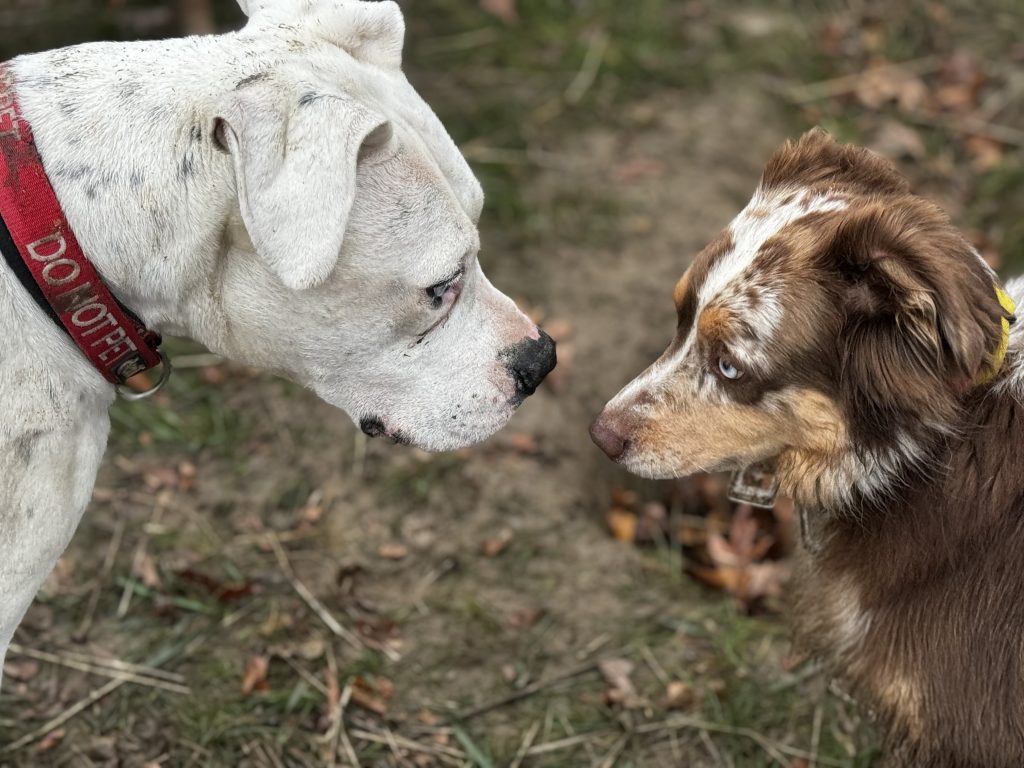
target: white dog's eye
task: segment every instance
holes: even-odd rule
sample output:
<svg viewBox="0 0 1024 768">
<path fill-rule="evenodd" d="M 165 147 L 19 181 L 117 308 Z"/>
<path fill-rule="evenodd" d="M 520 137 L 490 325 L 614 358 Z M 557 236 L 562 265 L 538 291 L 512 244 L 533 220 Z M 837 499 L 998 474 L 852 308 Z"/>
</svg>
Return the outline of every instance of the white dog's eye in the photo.
<svg viewBox="0 0 1024 768">
<path fill-rule="evenodd" d="M 742 377 L 743 373 L 734 365 L 732 361 L 725 357 L 721 357 L 718 361 L 718 368 L 721 375 L 730 380 L 736 380 Z"/>
<path fill-rule="evenodd" d="M 441 309 L 457 297 L 461 290 L 462 272 L 449 279 L 430 287 L 425 291 L 433 309 Z"/>
</svg>

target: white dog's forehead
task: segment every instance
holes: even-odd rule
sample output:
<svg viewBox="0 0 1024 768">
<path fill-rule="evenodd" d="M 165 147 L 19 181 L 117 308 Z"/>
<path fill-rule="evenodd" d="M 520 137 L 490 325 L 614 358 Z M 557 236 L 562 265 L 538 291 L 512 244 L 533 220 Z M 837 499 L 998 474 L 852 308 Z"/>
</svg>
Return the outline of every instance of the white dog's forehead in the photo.
<svg viewBox="0 0 1024 768">
<path fill-rule="evenodd" d="M 400 13 L 375 13 L 369 8 L 369 22 L 362 16 L 363 6 L 386 6 L 392 3 L 343 2 L 320 0 L 288 0 L 288 4 L 307 11 L 298 15 L 295 24 L 279 24 L 275 30 L 294 54 L 288 63 L 307 70 L 310 78 L 326 89 L 341 89 L 350 97 L 377 111 L 400 131 L 404 129 L 419 139 L 447 182 L 463 210 L 474 222 L 479 219 L 485 202 L 482 188 L 462 154 L 434 112 L 408 81 L 398 65 L 404 26 Z M 392 52 L 395 56 L 394 66 L 387 65 Z"/>
</svg>

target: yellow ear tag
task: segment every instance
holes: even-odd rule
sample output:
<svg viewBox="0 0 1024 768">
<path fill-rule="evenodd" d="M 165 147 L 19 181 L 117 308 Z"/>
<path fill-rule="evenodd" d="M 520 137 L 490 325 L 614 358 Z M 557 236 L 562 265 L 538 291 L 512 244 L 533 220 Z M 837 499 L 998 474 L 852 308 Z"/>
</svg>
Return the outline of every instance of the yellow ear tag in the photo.
<svg viewBox="0 0 1024 768">
<path fill-rule="evenodd" d="M 1016 305 L 1012 298 L 999 286 L 995 286 L 996 295 L 1001 306 L 1006 314 L 1001 320 L 1002 335 L 999 345 L 993 354 L 990 363 L 978 376 L 975 383 L 981 385 L 989 382 L 998 374 L 1002 367 L 1009 347 L 1011 325 L 1015 320 Z"/>
</svg>

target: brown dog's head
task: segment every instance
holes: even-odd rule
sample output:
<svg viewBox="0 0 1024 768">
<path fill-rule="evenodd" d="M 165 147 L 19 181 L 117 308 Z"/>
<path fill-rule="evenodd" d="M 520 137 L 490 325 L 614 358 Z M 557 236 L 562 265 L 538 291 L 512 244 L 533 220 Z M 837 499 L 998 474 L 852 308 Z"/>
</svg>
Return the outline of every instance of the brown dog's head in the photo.
<svg viewBox="0 0 1024 768">
<path fill-rule="evenodd" d="M 995 290 L 995 275 L 937 207 L 909 193 L 907 184 L 888 162 L 864 149 L 837 144 L 822 131 L 812 131 L 775 152 L 748 207 L 695 259 L 674 290 L 679 320 L 674 340 L 662 356 L 609 403 L 590 429 L 595 442 L 613 459 L 642 476 L 668 477 L 737 467 L 778 456 L 782 490 L 802 501 L 830 506 L 872 496 L 924 456 L 935 437 L 952 429 L 963 394 L 988 376 L 1003 335 L 1004 310 Z"/>
</svg>

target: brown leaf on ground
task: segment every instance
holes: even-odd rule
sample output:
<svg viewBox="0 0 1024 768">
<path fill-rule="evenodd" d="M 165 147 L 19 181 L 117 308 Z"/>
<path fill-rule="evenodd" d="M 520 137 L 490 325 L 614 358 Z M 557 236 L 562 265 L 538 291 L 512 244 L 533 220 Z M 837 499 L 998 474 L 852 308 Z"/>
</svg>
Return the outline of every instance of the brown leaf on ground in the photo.
<svg viewBox="0 0 1024 768">
<path fill-rule="evenodd" d="M 516 0 L 480 0 L 480 6 L 482 10 L 491 15 L 496 17 L 507 24 L 516 24 L 519 20 Z"/>
<path fill-rule="evenodd" d="M 409 551 L 407 546 L 403 544 L 395 542 L 381 544 L 378 548 L 377 554 L 381 558 L 391 560 L 400 560 L 408 556 Z"/>
<path fill-rule="evenodd" d="M 516 610 L 508 615 L 505 623 L 510 629 L 520 631 L 529 629 L 536 625 L 545 614 L 544 609 L 532 608 Z"/>
<path fill-rule="evenodd" d="M 635 708 L 642 705 L 643 701 L 637 692 L 631 680 L 631 675 L 635 668 L 634 663 L 625 658 L 612 658 L 601 659 L 598 663 L 598 668 L 609 687 L 604 693 L 603 697 L 606 704 L 619 704 L 626 708 Z"/>
<path fill-rule="evenodd" d="M 919 160 L 927 155 L 927 150 L 919 132 L 908 126 L 895 120 L 886 120 L 881 123 L 869 147 L 873 150 L 889 158 L 903 158 Z"/>
<path fill-rule="evenodd" d="M 149 490 L 154 491 L 166 488 L 177 488 L 179 477 L 175 469 L 168 467 L 161 467 L 147 470 L 143 473 L 143 482 Z"/>
<path fill-rule="evenodd" d="M 642 156 L 625 160 L 614 168 L 613 174 L 618 181 L 626 183 L 663 176 L 666 170 L 665 163 L 655 158 Z"/>
<path fill-rule="evenodd" d="M 506 438 L 508 447 L 516 453 L 526 456 L 532 456 L 540 454 L 540 447 L 536 436 L 525 432 L 513 432 L 508 434 Z"/>
<path fill-rule="evenodd" d="M 380 716 L 384 716 L 387 712 L 395 692 L 394 683 L 389 679 L 382 676 L 377 676 L 371 679 L 360 677 L 355 678 L 352 682 L 352 701 L 359 706 Z"/>
<path fill-rule="evenodd" d="M 606 522 L 613 537 L 620 542 L 630 543 L 635 542 L 638 528 L 638 520 L 636 515 L 630 511 L 619 507 L 614 507 L 606 513 Z"/>
<path fill-rule="evenodd" d="M 226 583 L 197 570 L 192 568 L 185 568 L 175 574 L 184 582 L 198 586 L 208 591 L 221 603 L 230 603 L 252 594 L 255 588 L 254 584 L 248 581 L 239 583 L 231 582 Z"/>
<path fill-rule="evenodd" d="M 664 706 L 669 709 L 689 709 L 695 703 L 695 695 L 693 689 L 687 684 L 681 681 L 670 681 L 666 688 L 666 693 L 663 702 Z"/>
<path fill-rule="evenodd" d="M 937 79 L 937 87 L 933 88 L 934 100 L 940 108 L 952 112 L 963 114 L 973 112 L 979 104 L 981 93 L 986 83 L 986 76 L 981 59 L 971 51 L 961 49 L 955 52 L 944 62 Z"/>
<path fill-rule="evenodd" d="M 151 589 L 159 589 L 162 585 L 155 559 L 148 553 L 132 562 L 132 575 L 139 579 L 145 586 Z"/>
<path fill-rule="evenodd" d="M 50 732 L 39 741 L 35 748 L 36 753 L 43 753 L 51 750 L 60 744 L 66 736 L 66 732 L 64 728 L 59 728 Z"/>
<path fill-rule="evenodd" d="M 513 532 L 507 528 L 503 528 L 494 535 L 485 539 L 481 545 L 481 551 L 484 556 L 489 557 L 494 557 L 505 551 L 513 539 Z"/>
<path fill-rule="evenodd" d="M 192 490 L 197 473 L 197 469 L 195 465 L 188 461 L 184 461 L 179 464 L 177 469 L 178 481 L 178 486 L 181 491 L 186 492 Z"/>
<path fill-rule="evenodd" d="M 267 680 L 269 668 L 269 660 L 267 656 L 261 655 L 252 655 L 247 659 L 241 687 L 242 694 L 248 695 L 257 690 L 264 691 L 269 689 L 269 684 Z"/>
<path fill-rule="evenodd" d="M 1001 143 L 987 137 L 973 135 L 967 137 L 964 143 L 966 151 L 971 158 L 971 165 L 979 172 L 984 172 L 992 170 L 1000 166 L 1003 162 L 1004 149 Z"/>
<path fill-rule="evenodd" d="M 32 659 L 7 660 L 3 667 L 3 678 L 20 682 L 24 682 L 33 678 L 38 674 L 40 667 L 40 663 Z"/>
</svg>

